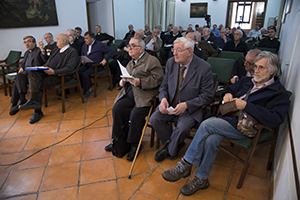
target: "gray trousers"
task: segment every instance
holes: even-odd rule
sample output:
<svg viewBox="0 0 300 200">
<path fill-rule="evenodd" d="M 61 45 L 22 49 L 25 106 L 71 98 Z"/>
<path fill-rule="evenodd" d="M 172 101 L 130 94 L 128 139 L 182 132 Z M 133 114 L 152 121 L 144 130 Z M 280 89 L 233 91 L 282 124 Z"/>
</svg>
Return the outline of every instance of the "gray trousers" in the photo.
<svg viewBox="0 0 300 200">
<path fill-rule="evenodd" d="M 191 128 L 198 122 L 192 118 L 188 113 L 186 110 L 183 114 L 179 115 L 177 126 L 172 129 L 171 125 L 168 123 L 177 116 L 175 115 L 162 114 L 159 110 L 159 107 L 157 107 L 154 113 L 150 116 L 150 121 L 159 138 L 163 144 L 168 140 L 170 140 L 168 147 L 169 154 L 172 156 L 176 156 L 177 154 L 178 149 L 177 148 L 180 143 L 183 142 L 186 137 L 190 135 Z"/>
</svg>

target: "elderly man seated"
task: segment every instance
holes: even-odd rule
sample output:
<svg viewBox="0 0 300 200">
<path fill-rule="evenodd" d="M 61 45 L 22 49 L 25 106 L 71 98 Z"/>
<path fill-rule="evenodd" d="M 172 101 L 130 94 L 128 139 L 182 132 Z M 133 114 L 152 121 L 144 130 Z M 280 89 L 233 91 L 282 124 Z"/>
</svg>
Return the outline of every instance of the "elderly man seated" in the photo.
<svg viewBox="0 0 300 200">
<path fill-rule="evenodd" d="M 152 94 L 157 93 L 163 78 L 163 70 L 158 59 L 145 52 L 145 43 L 140 37 L 132 37 L 129 43 L 129 48 L 128 52 L 132 59 L 127 65 L 126 68 L 129 74 L 135 78 L 124 78 L 120 80 L 120 84 L 123 88 L 115 99 L 115 104 L 112 111 L 113 117 L 112 138 L 121 130 L 121 127 L 131 122 L 128 134 L 127 141 L 131 146 L 131 147 L 126 159 L 129 161 L 133 160 L 135 154 L 145 121 L 147 115 L 151 106 Z M 105 148 L 106 151 L 112 151 L 112 144 L 108 144 Z"/>
<path fill-rule="evenodd" d="M 61 78 L 58 74 L 66 74 L 70 73 L 77 67 L 79 59 L 78 55 L 76 50 L 69 45 L 69 37 L 65 34 L 58 34 L 56 42 L 58 48 L 56 48 L 52 51 L 51 55 L 47 61 L 44 65 L 48 68 L 48 70 L 42 71 L 30 71 L 29 76 L 29 86 L 31 94 L 30 95 L 30 99 L 24 104 L 19 106 L 19 109 L 22 110 L 35 109 L 34 113 L 29 122 L 32 124 L 37 122 L 44 116 L 41 110 L 42 99 L 43 95 L 43 89 L 50 88 L 56 85 L 61 83 Z M 66 77 L 67 79 L 71 77 Z"/>
<path fill-rule="evenodd" d="M 146 45 L 146 51 L 155 52 L 159 52 L 161 50 L 162 44 L 162 40 L 157 36 L 160 34 L 160 30 L 157 28 L 155 28 L 152 33 L 152 35 L 148 35 L 144 40 L 144 41 Z"/>
<path fill-rule="evenodd" d="M 241 39 L 243 36 L 243 32 L 240 30 L 236 30 L 234 33 L 234 40 L 232 41 L 233 40 L 226 42 L 222 50 L 226 51 L 243 52 L 246 57 L 248 50 L 247 44 L 243 41 Z"/>
<path fill-rule="evenodd" d="M 269 52 L 262 52 L 255 58 L 254 73 L 254 77 L 245 77 L 241 79 L 236 83 L 228 87 L 223 94 L 223 101 L 226 102 L 234 101 L 238 110 L 243 111 L 252 117 L 258 122 L 270 128 L 274 128 L 284 122 L 289 106 L 289 97 L 284 87 L 280 82 L 278 77 L 280 70 L 280 61 L 278 56 Z M 238 116 L 224 116 L 222 117 L 212 117 L 202 122 L 197 132 L 184 156 L 175 168 L 165 171 L 162 175 L 165 180 L 172 182 L 176 181 L 182 178 L 190 176 L 192 165 L 197 165 L 198 167 L 195 173 L 195 177 L 192 181 L 181 188 L 182 195 L 191 195 L 200 189 L 205 189 L 209 187 L 209 183 L 208 178 L 212 168 L 218 149 L 219 143 L 228 138 L 233 139 L 245 139 L 250 138 L 237 130 Z M 243 99 L 247 96 L 247 101 Z"/>
</svg>

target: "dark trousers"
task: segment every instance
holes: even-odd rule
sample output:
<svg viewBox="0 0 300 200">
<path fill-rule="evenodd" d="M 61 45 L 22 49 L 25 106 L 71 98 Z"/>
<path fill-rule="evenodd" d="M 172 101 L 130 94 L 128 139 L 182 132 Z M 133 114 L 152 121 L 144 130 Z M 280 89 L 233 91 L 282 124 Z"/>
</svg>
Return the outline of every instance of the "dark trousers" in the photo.
<svg viewBox="0 0 300 200">
<path fill-rule="evenodd" d="M 157 107 L 154 113 L 151 115 L 150 120 L 151 123 L 159 138 L 163 144 L 168 140 L 170 140 L 168 147 L 169 154 L 172 156 L 176 156 L 177 154 L 178 149 L 177 148 L 180 143 L 183 142 L 186 137 L 190 135 L 191 128 L 198 122 L 192 118 L 188 113 L 187 111 L 180 115 L 178 121 L 177 125 L 173 130 L 169 123 L 173 118 L 178 117 L 175 115 L 162 114 L 159 110 L 159 107 Z"/>
<path fill-rule="evenodd" d="M 166 63 L 169 58 L 173 56 L 173 54 L 171 50 L 171 48 L 165 48 L 164 46 L 161 50 L 161 63 L 162 65 L 166 65 Z"/>
<path fill-rule="evenodd" d="M 28 75 L 28 71 L 25 71 L 18 73 L 15 78 L 15 82 L 13 86 L 13 91 L 11 101 L 12 105 L 17 105 L 17 104 L 20 99 L 20 95 L 26 95 L 27 93 Z"/>
<path fill-rule="evenodd" d="M 42 71 L 30 71 L 29 76 L 29 82 L 30 92 L 35 94 L 38 95 L 34 97 L 37 99 L 31 99 L 39 102 L 42 103 L 43 91 L 45 89 L 53 87 L 61 83 L 61 77 L 53 75 L 48 75 Z"/>
<path fill-rule="evenodd" d="M 146 107 L 136 108 L 132 89 L 130 88 L 126 95 L 125 96 L 115 103 L 115 104 L 112 110 L 113 117 L 113 121 L 112 136 L 113 137 L 119 132 L 120 132 L 121 127 L 129 123 L 130 119 L 131 123 L 128 135 L 127 142 L 130 143 L 138 143 L 140 139 L 145 122 L 145 118 L 148 114 L 150 107 Z"/>
<path fill-rule="evenodd" d="M 121 73 L 119 65 L 117 61 L 118 60 L 119 60 L 120 64 L 121 63 L 125 68 L 126 66 L 130 60 L 116 59 L 118 58 L 115 59 L 111 62 L 109 64 L 110 70 L 113 77 L 113 83 L 115 84 L 119 83 L 119 82 L 121 79 L 120 74 L 121 76 Z"/>
<path fill-rule="evenodd" d="M 81 84 L 84 91 L 84 92 L 88 91 L 91 87 L 92 85 L 90 77 L 94 72 L 95 69 L 94 68 L 92 65 L 93 64 L 88 64 L 81 66 L 78 71 L 80 79 Z M 103 70 L 103 66 L 98 66 L 98 72 L 102 70 Z"/>
</svg>

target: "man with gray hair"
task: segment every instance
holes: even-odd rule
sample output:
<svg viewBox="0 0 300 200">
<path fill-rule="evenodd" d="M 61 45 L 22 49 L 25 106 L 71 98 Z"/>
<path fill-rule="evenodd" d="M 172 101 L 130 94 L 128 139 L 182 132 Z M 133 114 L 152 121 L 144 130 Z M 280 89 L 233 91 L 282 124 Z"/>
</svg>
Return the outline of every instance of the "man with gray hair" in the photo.
<svg viewBox="0 0 300 200">
<path fill-rule="evenodd" d="M 229 51 L 240 52 L 244 53 L 244 56 L 246 56 L 248 49 L 247 44 L 243 41 L 240 39 L 243 37 L 243 33 L 242 31 L 237 29 L 234 33 L 234 40 L 228 41 L 224 46 L 222 50 L 225 51 Z"/>
<path fill-rule="evenodd" d="M 159 96 L 160 104 L 152 115 L 150 121 L 162 143 L 164 144 L 163 148 L 156 153 L 154 159 L 158 162 L 163 161 L 166 157 L 172 160 L 176 158 L 180 149 L 184 146 L 184 139 L 189 136 L 191 128 L 197 123 L 201 123 L 202 119 L 202 106 L 210 102 L 213 97 L 213 88 L 214 84 L 212 78 L 212 73 L 211 66 L 206 62 L 193 54 L 194 43 L 190 38 L 184 37 L 180 37 L 174 41 L 172 50 L 174 57 L 170 58 L 167 63 L 163 82 L 159 90 Z M 172 120 L 178 116 L 178 124 L 173 130 L 169 123 Z"/>
<path fill-rule="evenodd" d="M 75 34 L 77 33 L 72 29 L 68 29 L 66 33 L 68 35 L 70 43 L 70 46 L 74 48 L 77 52 L 79 57 L 81 54 L 81 50 L 84 42 L 78 39 L 77 38 Z"/>
<path fill-rule="evenodd" d="M 195 44 L 194 47 L 194 54 L 198 56 L 200 58 L 202 58 L 203 53 L 202 52 L 198 47 L 197 48 L 198 42 L 197 36 L 194 32 L 192 33 L 187 33 L 186 36 L 187 37 L 193 40 Z"/>
<path fill-rule="evenodd" d="M 147 36 L 144 40 L 144 41 L 146 45 L 146 50 L 149 50 L 156 53 L 160 51 L 161 50 L 162 42 L 162 41 L 158 36 L 160 32 L 161 31 L 157 28 L 155 28 L 152 33 L 152 35 Z"/>
<path fill-rule="evenodd" d="M 123 155 L 117 155 L 120 157 L 124 156 L 128 151 L 127 160 L 129 161 L 133 161 L 145 122 L 145 118 L 147 115 L 152 104 L 152 95 L 158 92 L 158 89 L 162 81 L 164 75 L 163 70 L 157 58 L 145 52 L 145 43 L 140 37 L 134 37 L 130 39 L 128 46 L 128 52 L 132 59 L 127 65 L 126 68 L 128 72 L 132 77 L 123 77 L 119 83 L 123 88 L 115 99 L 115 103 L 112 110 L 113 119 L 112 134 L 112 139 L 123 129 L 121 128 L 129 125 L 129 121 L 131 122 L 128 133 L 127 142 L 129 147 L 127 152 L 125 151 Z M 106 151 L 112 151 L 112 144 L 108 144 L 105 148 Z"/>
<path fill-rule="evenodd" d="M 254 73 L 254 77 L 244 77 L 234 84 L 228 86 L 222 95 L 224 102 L 234 101 L 238 110 L 245 112 L 258 122 L 270 128 L 275 128 L 284 122 L 289 106 L 289 96 L 283 85 L 280 82 L 278 76 L 280 72 L 280 61 L 277 55 L 269 52 L 263 51 L 255 58 Z M 196 170 L 194 179 L 189 183 L 185 185 L 181 188 L 181 193 L 188 196 L 193 194 L 199 190 L 209 188 L 209 183 L 208 179 L 218 150 L 219 143 L 226 139 L 252 139 L 237 130 L 238 116 L 223 116 L 221 117 L 212 117 L 202 122 L 184 156 L 175 168 L 165 171 L 162 175 L 165 180 L 170 182 L 174 182 L 191 175 L 192 165 L 199 166 Z M 248 101 L 242 100 L 248 95 Z"/>
<path fill-rule="evenodd" d="M 233 71 L 233 77 L 231 80 L 231 82 L 232 84 L 239 80 L 241 77 L 245 76 L 249 77 L 253 77 L 254 73 L 254 61 L 257 56 L 261 53 L 261 50 L 257 49 L 252 49 L 247 53 L 246 57 L 243 56 L 237 59 L 234 64 Z"/>
<path fill-rule="evenodd" d="M 47 61 L 44 65 L 48 69 L 44 71 L 30 71 L 29 75 L 29 79 L 30 99 L 24 104 L 19 106 L 19 109 L 22 110 L 34 109 L 35 110 L 29 122 L 31 124 L 38 122 L 44 115 L 41 109 L 42 100 L 43 94 L 43 90 L 52 87 L 61 83 L 61 78 L 58 74 L 66 74 L 70 73 L 77 67 L 79 60 L 76 50 L 69 45 L 69 37 L 65 34 L 59 34 L 56 41 L 58 49 L 57 47 L 52 51 L 51 55 Z M 70 77 L 65 77 L 66 83 Z"/>
</svg>

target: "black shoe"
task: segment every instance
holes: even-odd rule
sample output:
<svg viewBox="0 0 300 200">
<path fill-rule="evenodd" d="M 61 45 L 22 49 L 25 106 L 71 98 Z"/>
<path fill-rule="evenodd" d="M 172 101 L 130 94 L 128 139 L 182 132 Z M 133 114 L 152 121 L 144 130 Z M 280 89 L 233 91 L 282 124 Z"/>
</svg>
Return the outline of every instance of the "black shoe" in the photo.
<svg viewBox="0 0 300 200">
<path fill-rule="evenodd" d="M 161 150 L 157 151 L 154 157 L 155 161 L 160 162 L 162 161 L 169 156 L 170 156 L 168 152 L 168 148 L 167 147 L 170 142 L 169 139 L 165 144 Z"/>
<path fill-rule="evenodd" d="M 111 87 L 110 85 L 107 89 L 110 90 L 112 90 L 116 87 L 116 83 L 113 83 L 112 85 L 112 89 Z"/>
<path fill-rule="evenodd" d="M 177 154 L 174 156 L 169 155 L 168 158 L 170 160 L 175 160 L 178 156 L 179 151 L 185 146 L 185 142 L 184 141 L 180 143 L 177 147 Z"/>
<path fill-rule="evenodd" d="M 131 161 L 135 160 L 134 159 L 135 154 L 137 149 L 137 147 L 132 147 L 131 145 L 131 148 L 126 158 L 126 160 Z"/>
<path fill-rule="evenodd" d="M 11 106 L 9 114 L 12 116 L 13 115 L 17 114 L 19 110 L 18 105 L 14 105 L 16 106 Z"/>
<path fill-rule="evenodd" d="M 40 103 L 36 101 L 28 100 L 25 104 L 19 105 L 19 109 L 22 110 L 37 109 L 41 108 L 41 103 Z"/>
<path fill-rule="evenodd" d="M 91 97 L 94 93 L 93 91 L 88 91 L 84 94 L 84 98 L 87 99 Z"/>
<path fill-rule="evenodd" d="M 38 112 L 34 112 L 33 115 L 29 121 L 30 124 L 33 124 L 37 122 L 44 116 L 42 112 L 42 111 Z"/>
<path fill-rule="evenodd" d="M 106 146 L 105 145 L 105 149 L 104 147 L 105 151 L 110 152 L 112 152 L 112 144 L 111 143 Z"/>
</svg>

